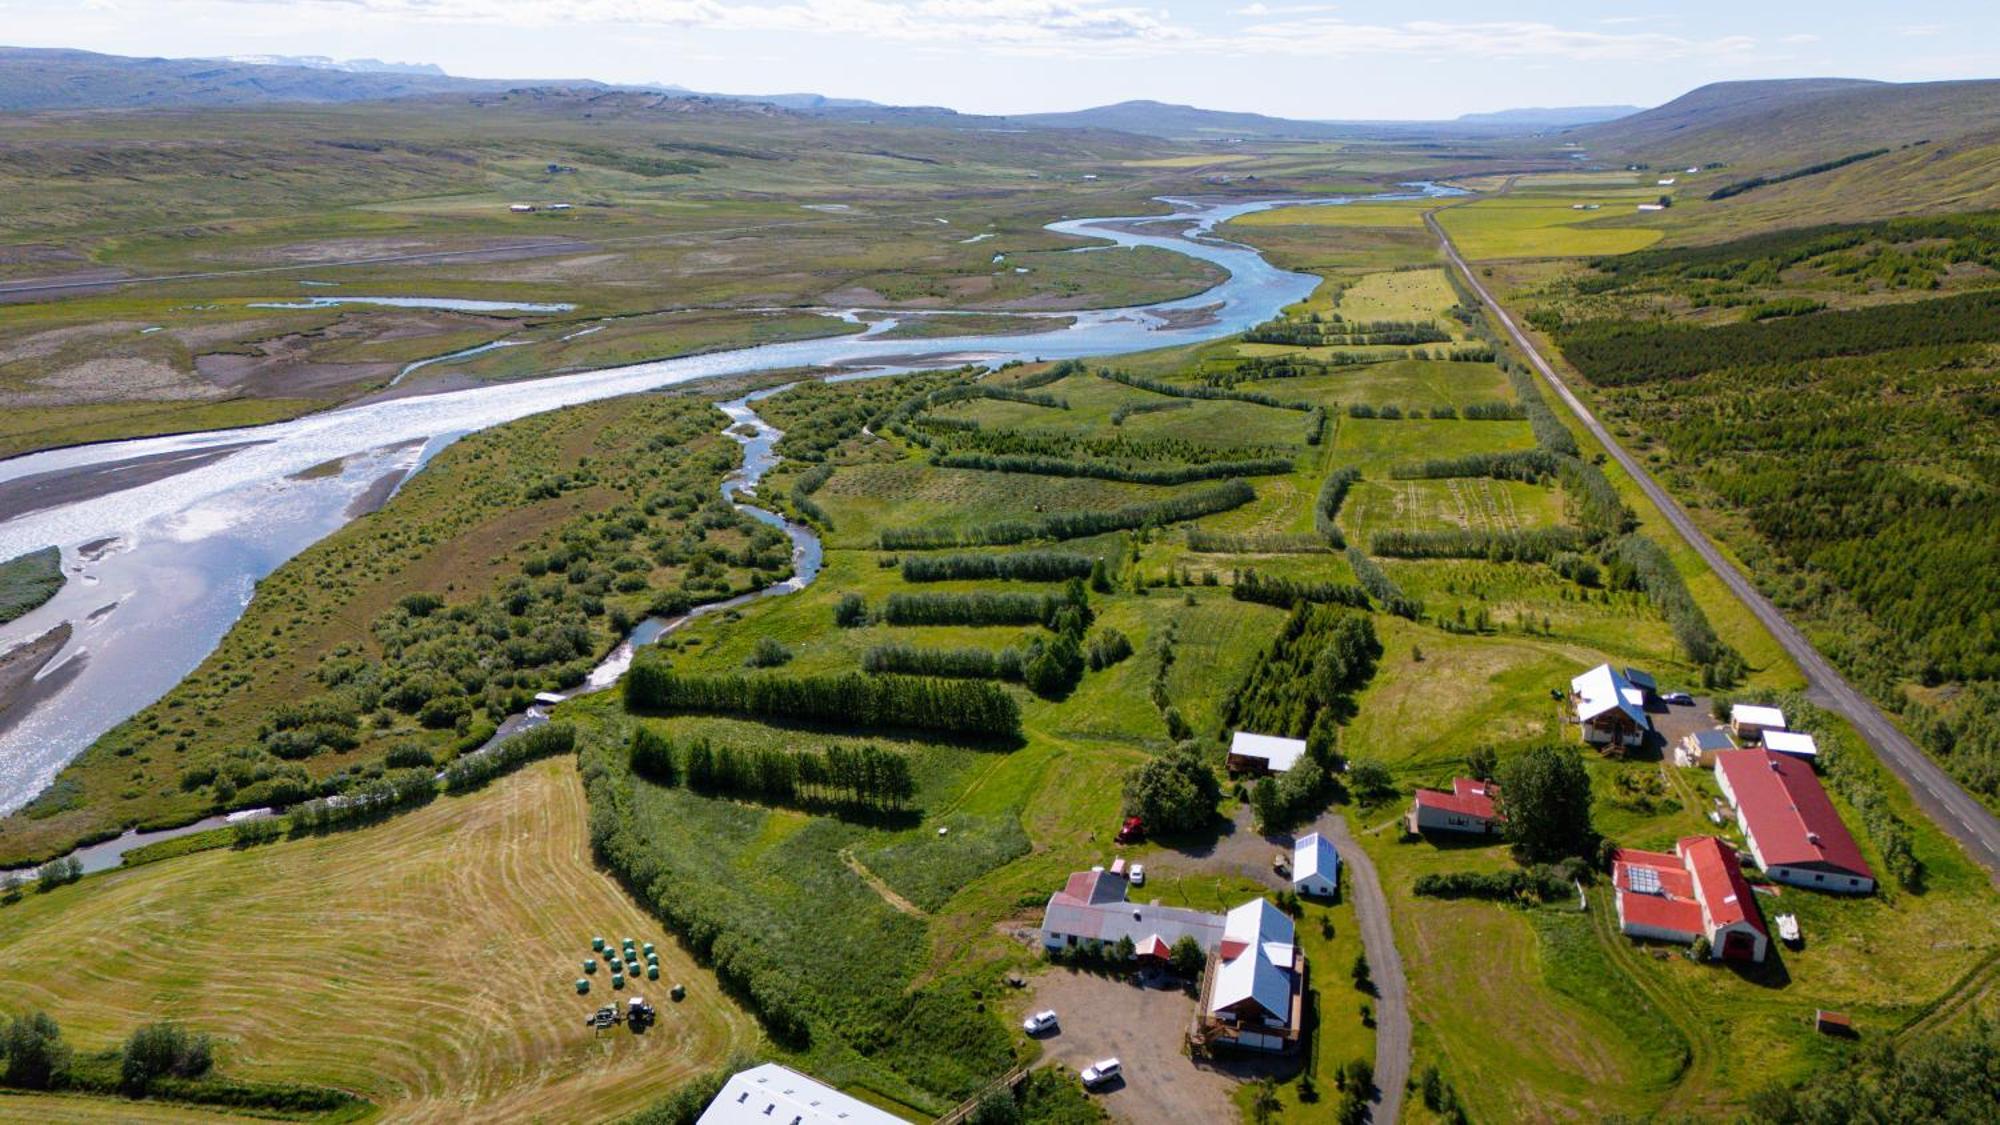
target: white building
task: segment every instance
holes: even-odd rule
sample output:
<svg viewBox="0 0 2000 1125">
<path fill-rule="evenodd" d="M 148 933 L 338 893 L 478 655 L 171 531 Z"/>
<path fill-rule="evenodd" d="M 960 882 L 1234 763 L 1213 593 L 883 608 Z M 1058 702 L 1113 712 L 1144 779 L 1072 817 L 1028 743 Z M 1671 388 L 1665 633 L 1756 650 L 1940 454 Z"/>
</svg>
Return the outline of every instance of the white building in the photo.
<svg viewBox="0 0 2000 1125">
<path fill-rule="evenodd" d="M 1339 856 L 1332 843 L 1319 833 L 1315 832 L 1299 839 L 1295 842 L 1292 869 L 1292 887 L 1297 893 L 1326 898 L 1337 897 L 1339 881 Z"/>
<path fill-rule="evenodd" d="M 1810 762 L 1817 762 L 1817 747 L 1814 738 L 1807 733 L 1784 730 L 1765 730 L 1762 737 L 1764 747 L 1771 752 L 1784 754 Z"/>
<path fill-rule="evenodd" d="M 1096 868 L 1071 874 L 1063 889 L 1052 894 L 1046 906 L 1041 936 L 1045 949 L 1097 949 L 1129 937 L 1138 956 L 1162 955 L 1183 937 L 1192 937 L 1204 953 L 1214 950 L 1223 938 L 1223 917 L 1186 908 L 1150 903 L 1131 903 L 1127 898 L 1129 880 L 1123 873 Z"/>
<path fill-rule="evenodd" d="M 1232 909 L 1226 917 L 1222 942 L 1204 980 L 1203 1032 L 1209 1039 L 1232 1043 L 1239 1047 L 1269 1051 L 1284 1051 L 1297 1044 L 1302 1024 L 1302 985 L 1305 967 L 1302 953 L 1298 950 L 1293 921 L 1265 899 L 1257 898 Z"/>
<path fill-rule="evenodd" d="M 1780 709 L 1770 706 L 1743 704 L 1734 704 L 1731 708 L 1731 729 L 1740 741 L 1746 743 L 1759 741 L 1765 732 L 1786 729 L 1785 717 Z"/>
<path fill-rule="evenodd" d="M 1283 773 L 1291 769 L 1305 755 L 1307 744 L 1302 740 L 1239 731 L 1234 733 L 1228 753 L 1227 766 L 1231 772 Z"/>
<path fill-rule="evenodd" d="M 1629 670 L 1622 672 L 1608 664 L 1600 664 L 1572 679 L 1570 698 L 1583 740 L 1590 745 L 1612 750 L 1641 747 L 1653 728 L 1645 709 L 1648 691 L 1631 680 Z"/>
<path fill-rule="evenodd" d="M 696 1125 L 907 1125 L 906 1121 L 786 1067 L 771 1062 L 734 1074 L 698 1119 Z"/>
</svg>

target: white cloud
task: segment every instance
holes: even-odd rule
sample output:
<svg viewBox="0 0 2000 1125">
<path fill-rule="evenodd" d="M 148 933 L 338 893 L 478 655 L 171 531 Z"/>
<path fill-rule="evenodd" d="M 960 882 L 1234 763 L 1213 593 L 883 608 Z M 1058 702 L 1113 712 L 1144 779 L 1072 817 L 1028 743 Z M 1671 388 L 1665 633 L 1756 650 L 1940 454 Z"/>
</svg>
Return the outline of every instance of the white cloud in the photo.
<svg viewBox="0 0 2000 1125">
<path fill-rule="evenodd" d="M 1942 24 L 1916 24 L 1901 27 L 1897 29 L 1899 35 L 1906 37 L 1932 37 L 1942 34 L 1946 29 Z"/>
<path fill-rule="evenodd" d="M 1515 59 L 1536 58 L 1576 62 L 1648 61 L 1741 55 L 1755 47 L 1755 40 L 1741 35 L 1699 41 L 1655 32 L 1617 33 L 1568 29 L 1536 21 L 1497 21 L 1473 22 L 1415 21 L 1394 25 L 1356 24 L 1337 19 L 1302 19 L 1261 24 L 1245 29 L 1241 37 L 1248 48 L 1275 53 L 1342 55 L 1428 53 Z"/>
</svg>

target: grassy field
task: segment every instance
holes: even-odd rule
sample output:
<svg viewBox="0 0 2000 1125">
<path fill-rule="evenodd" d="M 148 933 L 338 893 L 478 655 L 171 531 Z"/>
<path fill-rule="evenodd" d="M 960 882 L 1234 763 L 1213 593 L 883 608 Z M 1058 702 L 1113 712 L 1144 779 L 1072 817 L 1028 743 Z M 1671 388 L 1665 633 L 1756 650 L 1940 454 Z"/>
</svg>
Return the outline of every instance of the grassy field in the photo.
<svg viewBox="0 0 2000 1125">
<path fill-rule="evenodd" d="M 601 1119 L 632 1111 L 760 1041 L 754 1022 L 590 859 L 583 789 L 569 760 L 538 763 L 474 796 L 444 799 L 385 825 L 238 851 L 220 850 L 114 873 L 0 909 L 0 989 L 7 1011 L 48 1010 L 79 1050 L 111 1045 L 141 1023 L 167 1015 L 218 1037 L 222 1069 L 240 1077 L 335 1086 L 371 1099 L 395 1120 Z M 662 1019 L 648 1034 L 594 1033 L 581 1016 L 617 997 L 601 969 L 590 997 L 577 996 L 572 985 L 594 935 L 657 942 L 663 979 L 627 990 L 657 999 Z M 668 981 L 689 985 L 686 1003 L 666 1003 Z M 63 1120 L 66 1098 L 35 1105 Z"/>
<path fill-rule="evenodd" d="M 1438 218 L 1468 259 L 1575 256 L 1624 253 L 1645 248 L 1662 238 L 1656 215 L 1640 227 L 1631 216 L 1637 203 L 1656 200 L 1661 189 L 1635 189 L 1587 196 L 1562 194 L 1501 195 L 1441 209 Z M 1600 211 L 1577 211 L 1573 205 L 1597 205 Z"/>
<path fill-rule="evenodd" d="M 33 610 L 49 600 L 62 588 L 64 581 L 59 548 L 51 547 L 0 562 L 0 623 L 9 622 Z"/>
</svg>

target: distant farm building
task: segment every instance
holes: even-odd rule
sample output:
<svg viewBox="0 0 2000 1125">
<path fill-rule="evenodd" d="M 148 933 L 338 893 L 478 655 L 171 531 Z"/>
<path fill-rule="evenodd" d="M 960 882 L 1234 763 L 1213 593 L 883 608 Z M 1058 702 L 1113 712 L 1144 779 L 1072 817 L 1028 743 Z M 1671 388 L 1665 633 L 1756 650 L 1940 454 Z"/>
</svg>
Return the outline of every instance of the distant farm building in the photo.
<svg viewBox="0 0 2000 1125">
<path fill-rule="evenodd" d="M 1675 760 L 1677 764 L 1686 767 L 1713 768 L 1716 753 L 1739 749 L 1738 744 L 1728 730 L 1720 728 L 1692 732 L 1683 738 L 1675 747 Z"/>
<path fill-rule="evenodd" d="M 1659 212 L 1667 209 L 1664 204 L 1656 203 L 1639 203 L 1636 208 L 1639 212 Z"/>
<path fill-rule="evenodd" d="M 1315 832 L 1297 840 L 1294 847 L 1291 878 L 1294 890 L 1301 894 L 1330 898 L 1337 896 L 1339 880 L 1339 856 L 1332 843 L 1319 833 Z"/>
<path fill-rule="evenodd" d="M 1461 777 L 1453 779 L 1453 792 L 1418 789 L 1407 823 L 1410 832 L 1418 834 L 1431 831 L 1477 834 L 1492 834 L 1504 819 L 1496 810 L 1495 799 L 1500 787 L 1492 783 Z"/>
<path fill-rule="evenodd" d="M 1716 755 L 1716 780 L 1735 811 L 1754 860 L 1773 881 L 1832 891 L 1865 894 L 1875 890 L 1876 880 L 1849 831 L 1840 819 L 1809 762 L 1763 750 L 1737 750 Z"/>
<path fill-rule="evenodd" d="M 1748 883 L 1743 879 L 1736 851 L 1717 837 L 1703 836 L 1680 839 L 1673 854 L 1619 848 L 1613 859 L 1613 877 L 1616 910 L 1622 932 L 1633 937 L 1687 944 L 1706 938 L 1713 958 L 1761 963 L 1768 951 L 1769 939 Z"/>
<path fill-rule="evenodd" d="M 695 1125 L 905 1125 L 904 1120 L 776 1063 L 767 1063 L 733 1074 L 699 1118 Z"/>
<path fill-rule="evenodd" d="M 1302 740 L 1239 731 L 1234 733 L 1228 752 L 1227 767 L 1231 773 L 1267 774 L 1288 772 L 1306 753 L 1306 743 Z"/>
<path fill-rule="evenodd" d="M 1229 910 L 1222 939 L 1204 976 L 1200 1023 L 1196 1035 L 1206 1045 L 1227 1045 L 1263 1051 L 1286 1051 L 1297 1045 L 1303 1022 L 1304 956 L 1297 946 L 1293 920 L 1261 897 Z"/>
<path fill-rule="evenodd" d="M 1739 740 L 1746 744 L 1760 742 L 1765 731 L 1786 729 L 1785 717 L 1780 709 L 1770 706 L 1743 704 L 1734 704 L 1731 708 L 1731 729 Z"/>
<path fill-rule="evenodd" d="M 537 211 L 536 205 L 529 203 L 514 203 L 509 206 L 510 212 L 519 213 L 527 213 Z"/>
<path fill-rule="evenodd" d="M 1645 709 L 1649 692 L 1631 679 L 1632 669 L 1621 672 L 1608 664 L 1601 664 L 1572 679 L 1570 702 L 1585 743 L 1613 752 L 1640 747 L 1653 728 Z"/>
<path fill-rule="evenodd" d="M 1222 940 L 1224 920 L 1221 916 L 1184 908 L 1128 902 L 1129 879 L 1120 871 L 1110 871 L 1094 866 L 1090 871 L 1073 873 L 1062 890 L 1055 892 L 1047 903 L 1040 937 L 1045 949 L 1093 949 L 1116 944 L 1121 937 L 1131 939 L 1137 952 L 1171 947 L 1183 936 L 1191 936 L 1205 952 L 1214 950 Z"/>
</svg>

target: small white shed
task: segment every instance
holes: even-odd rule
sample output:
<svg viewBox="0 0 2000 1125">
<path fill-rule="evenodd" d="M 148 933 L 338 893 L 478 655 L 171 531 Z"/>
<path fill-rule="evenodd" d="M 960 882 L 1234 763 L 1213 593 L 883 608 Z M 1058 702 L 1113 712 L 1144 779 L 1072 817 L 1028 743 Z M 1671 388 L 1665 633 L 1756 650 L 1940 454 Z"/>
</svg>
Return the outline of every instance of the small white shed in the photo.
<svg viewBox="0 0 2000 1125">
<path fill-rule="evenodd" d="M 1295 841 L 1291 878 L 1294 890 L 1301 894 L 1325 898 L 1337 897 L 1339 881 L 1339 856 L 1332 843 L 1316 831 Z"/>
</svg>

